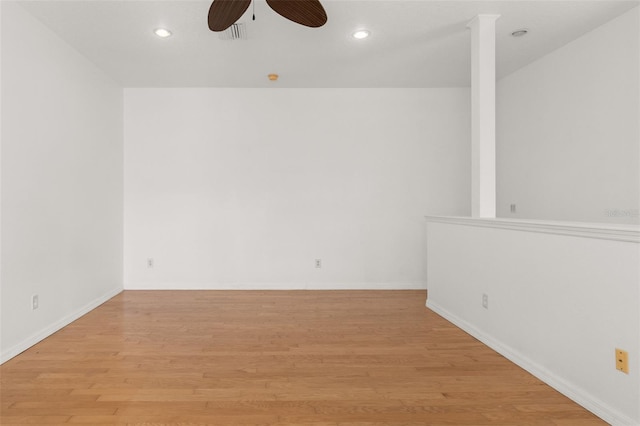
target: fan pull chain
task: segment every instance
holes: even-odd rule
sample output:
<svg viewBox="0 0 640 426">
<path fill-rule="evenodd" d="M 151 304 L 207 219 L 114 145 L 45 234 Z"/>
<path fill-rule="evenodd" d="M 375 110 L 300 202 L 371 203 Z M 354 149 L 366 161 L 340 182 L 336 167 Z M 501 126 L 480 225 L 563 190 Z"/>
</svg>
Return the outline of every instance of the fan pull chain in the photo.
<svg viewBox="0 0 640 426">
<path fill-rule="evenodd" d="M 253 11 L 252 20 L 254 21 L 256 20 L 255 13 L 255 0 L 253 0 L 252 3 Z"/>
</svg>

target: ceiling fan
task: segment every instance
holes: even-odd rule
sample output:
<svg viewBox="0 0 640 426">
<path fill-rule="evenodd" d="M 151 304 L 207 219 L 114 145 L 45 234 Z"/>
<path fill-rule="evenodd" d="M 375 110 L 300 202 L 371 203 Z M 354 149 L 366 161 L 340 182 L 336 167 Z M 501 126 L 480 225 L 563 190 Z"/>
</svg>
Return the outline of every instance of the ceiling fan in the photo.
<svg viewBox="0 0 640 426">
<path fill-rule="evenodd" d="M 319 0 L 266 0 L 267 4 L 276 12 L 287 19 L 299 24 L 310 27 L 319 27 L 323 25 L 327 22 L 327 16 L 325 11 Z M 225 30 L 235 23 L 246 11 L 249 7 L 252 0 L 214 0 L 209 10 L 208 19 L 208 25 L 211 31 L 220 32 Z"/>
</svg>

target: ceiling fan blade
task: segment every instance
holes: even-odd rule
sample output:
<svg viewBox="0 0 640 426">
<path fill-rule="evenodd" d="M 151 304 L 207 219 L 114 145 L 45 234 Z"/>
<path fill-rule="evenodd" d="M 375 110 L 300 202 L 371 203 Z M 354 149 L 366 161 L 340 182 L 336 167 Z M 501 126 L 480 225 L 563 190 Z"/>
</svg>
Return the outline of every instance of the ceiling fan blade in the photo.
<svg viewBox="0 0 640 426">
<path fill-rule="evenodd" d="M 235 23 L 245 12 L 248 8 L 252 0 L 214 0 L 209 10 L 208 19 L 209 30 L 219 32 L 225 30 Z"/>
<path fill-rule="evenodd" d="M 325 11 L 319 0 L 266 0 L 268 5 L 276 12 L 287 19 L 302 25 L 310 27 L 319 27 L 323 25 L 327 22 L 327 16 Z"/>
</svg>

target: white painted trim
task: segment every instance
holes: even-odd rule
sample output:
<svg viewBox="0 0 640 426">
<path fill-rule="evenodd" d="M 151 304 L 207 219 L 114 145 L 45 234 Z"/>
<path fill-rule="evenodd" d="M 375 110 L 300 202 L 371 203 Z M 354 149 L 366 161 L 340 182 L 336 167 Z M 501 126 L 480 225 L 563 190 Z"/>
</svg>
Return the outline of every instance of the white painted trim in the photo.
<svg viewBox="0 0 640 426">
<path fill-rule="evenodd" d="M 394 283 L 390 283 L 384 282 L 380 283 L 358 282 L 334 283 L 320 283 L 316 282 L 312 283 L 291 283 L 251 282 L 229 283 L 184 283 L 176 282 L 172 283 L 158 282 L 150 283 L 125 283 L 124 290 L 426 290 L 426 283 L 422 282 Z"/>
<path fill-rule="evenodd" d="M 36 333 L 10 348 L 0 353 L 0 364 L 2 364 L 33 346 L 71 323 L 99 306 L 123 291 L 122 287 L 118 287 L 95 299 L 76 311 L 64 317 L 40 331 Z"/>
<path fill-rule="evenodd" d="M 503 219 L 496 219 L 461 217 L 426 216 L 427 221 L 440 223 L 480 227 L 505 229 L 510 230 L 570 236 L 636 243 L 640 243 L 640 225 L 622 225 L 598 223 L 564 222 Z"/>
<path fill-rule="evenodd" d="M 434 312 L 472 336 L 512 362 L 530 373 L 570 399 L 579 404 L 608 423 L 621 426 L 638 426 L 634 420 L 584 391 L 546 369 L 512 348 L 495 339 L 491 336 L 479 330 L 470 323 L 453 314 L 427 298 L 426 306 Z"/>
<path fill-rule="evenodd" d="M 514 349 L 473 326 L 472 324 L 462 319 L 427 298 L 426 306 L 433 311 L 508 359 L 558 391 L 612 425 L 627 426 L 638 426 L 635 421 L 602 401 L 594 397 L 582 389 L 554 374 Z"/>
</svg>

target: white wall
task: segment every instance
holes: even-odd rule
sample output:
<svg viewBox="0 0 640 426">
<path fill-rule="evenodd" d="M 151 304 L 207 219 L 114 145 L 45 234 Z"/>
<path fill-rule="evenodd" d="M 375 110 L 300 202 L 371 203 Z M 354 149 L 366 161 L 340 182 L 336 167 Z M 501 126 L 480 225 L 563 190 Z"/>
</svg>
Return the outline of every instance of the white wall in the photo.
<svg viewBox="0 0 640 426">
<path fill-rule="evenodd" d="M 491 220 L 451 219 L 432 219 L 428 224 L 428 263 L 429 307 L 502 354 L 523 367 L 614 425 L 639 425 L 640 420 L 640 273 L 638 266 L 640 255 L 640 235 L 638 227 L 621 230 L 603 228 L 598 225 L 592 227 L 566 222 L 547 224 Z M 630 371 L 628 375 L 615 370 L 615 347 L 629 351 Z M 488 295 L 488 310 L 482 307 L 482 294 Z"/>
<path fill-rule="evenodd" d="M 469 214 L 469 89 L 430 89 L 408 90 L 362 89 L 125 89 L 125 288 L 425 288 L 423 215 L 428 214 Z M 314 259 L 322 259 L 322 269 L 314 268 Z M 147 268 L 147 258 L 154 258 L 154 268 Z"/>
<path fill-rule="evenodd" d="M 123 128 L 122 89 L 14 2 L 2 2 L 2 82 L 1 245 L 1 360 L 6 360 L 61 327 L 122 289 L 122 154 Z M 31 311 L 31 297 L 39 294 L 40 308 Z"/>
<path fill-rule="evenodd" d="M 640 208 L 640 12 L 638 7 L 505 78 L 498 82 L 497 105 L 497 178 L 498 216 L 511 219 L 429 218 L 427 229 L 428 299 L 427 306 L 615 426 L 640 424 L 640 243 L 638 212 Z M 615 347 L 629 351 L 630 371 L 628 375 L 615 370 Z M 483 294 L 488 295 L 488 309 L 482 308 Z M 511 215 L 509 205 L 515 203 L 518 211 Z M 562 221 L 547 224 L 538 219 Z"/>
<path fill-rule="evenodd" d="M 497 200 L 499 217 L 622 223 L 640 223 L 640 134 L 639 125 L 640 73 L 639 8 L 635 8 L 552 53 L 499 81 L 497 96 Z M 511 214 L 508 207 L 514 202 L 518 213 Z"/>
</svg>

